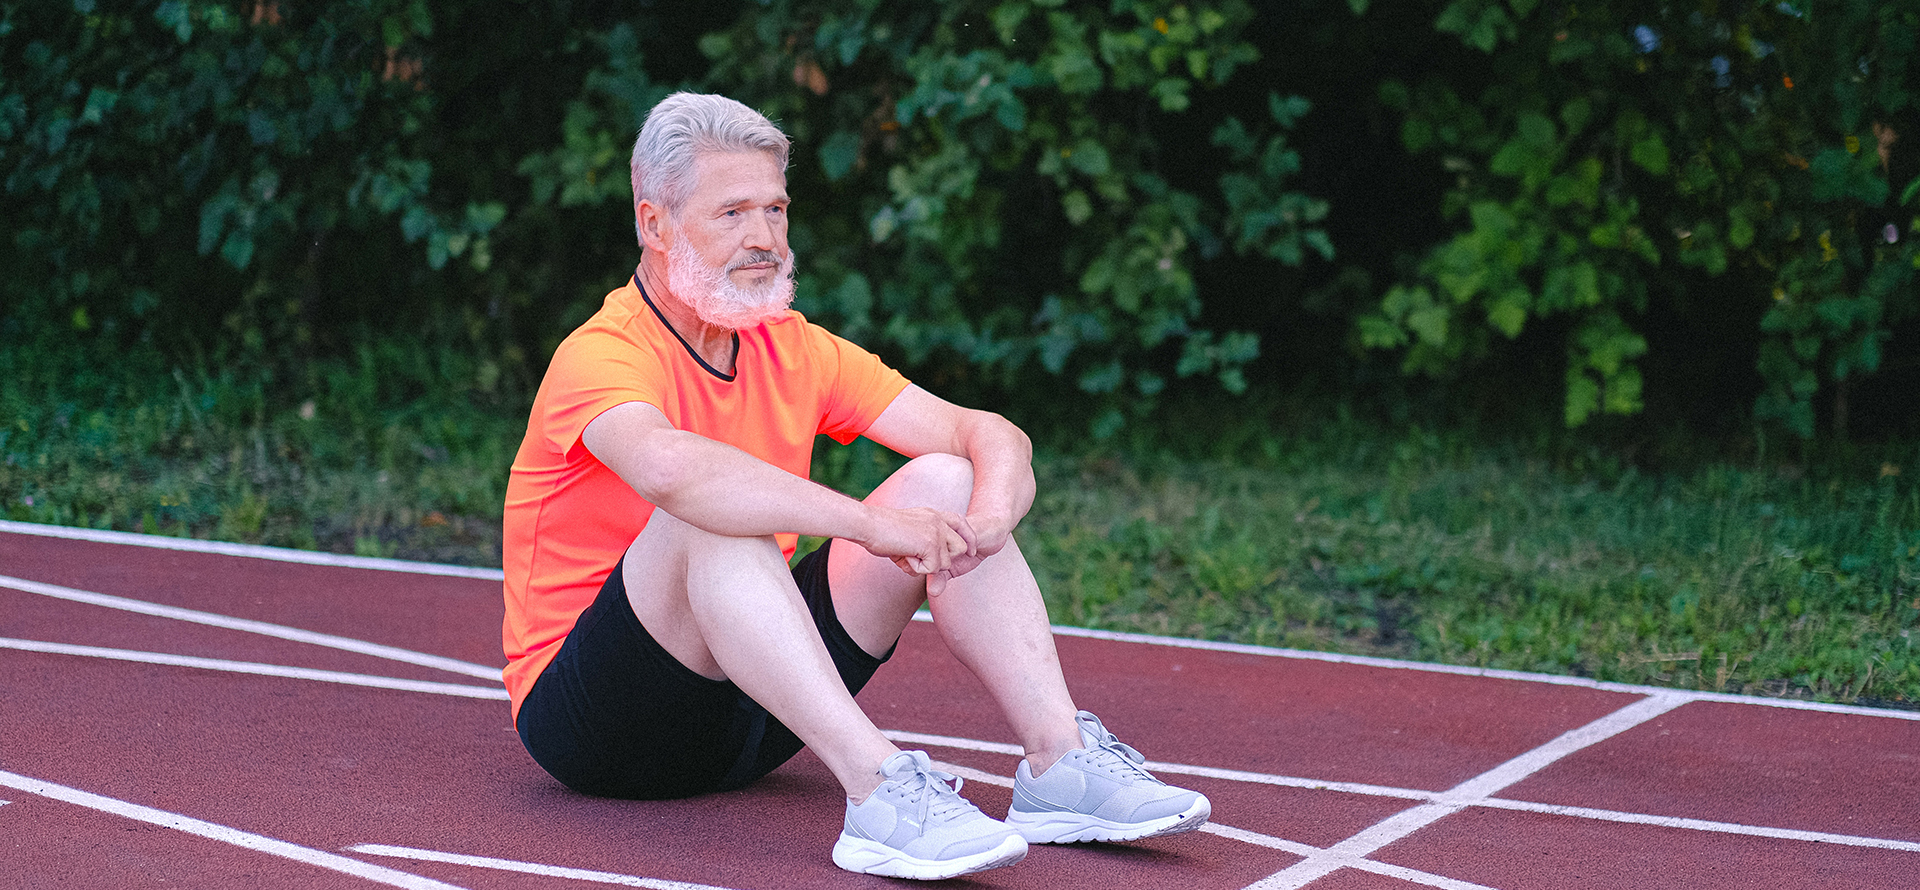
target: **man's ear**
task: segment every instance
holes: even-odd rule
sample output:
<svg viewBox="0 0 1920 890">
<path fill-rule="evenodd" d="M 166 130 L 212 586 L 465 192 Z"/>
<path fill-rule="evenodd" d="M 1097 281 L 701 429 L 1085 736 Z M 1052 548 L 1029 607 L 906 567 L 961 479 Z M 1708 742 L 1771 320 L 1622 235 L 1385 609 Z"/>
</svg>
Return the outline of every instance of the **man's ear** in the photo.
<svg viewBox="0 0 1920 890">
<path fill-rule="evenodd" d="M 635 211 L 638 234 L 642 244 L 647 248 L 665 254 L 669 249 L 667 238 L 672 226 L 672 222 L 665 209 L 649 200 L 641 200 L 635 204 Z"/>
</svg>

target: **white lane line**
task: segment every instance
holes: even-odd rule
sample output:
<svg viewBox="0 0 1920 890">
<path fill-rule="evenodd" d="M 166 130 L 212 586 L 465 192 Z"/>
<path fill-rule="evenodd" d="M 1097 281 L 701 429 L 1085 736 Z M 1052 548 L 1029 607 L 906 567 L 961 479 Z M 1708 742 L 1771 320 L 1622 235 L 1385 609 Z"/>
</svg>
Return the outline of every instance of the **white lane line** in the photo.
<svg viewBox="0 0 1920 890">
<path fill-rule="evenodd" d="M 188 552 L 252 558 L 294 563 L 499 581 L 503 578 L 502 570 L 381 558 L 342 555 L 321 552 L 104 530 L 72 528 L 35 523 L 0 520 L 0 532 Z"/>
<path fill-rule="evenodd" d="M 1143 766 L 1156 773 L 1188 775 L 1254 784 L 1259 784 L 1425 801 L 1437 799 L 1437 792 L 1374 785 L 1303 778 L 1156 761 L 1149 761 Z M 913 745 L 926 745 L 1016 756 L 1022 756 L 1024 752 L 1020 746 L 954 737 L 883 729 L 883 735 L 892 741 Z"/>
<path fill-rule="evenodd" d="M 498 581 L 505 578 L 501 570 L 381 558 L 360 557 L 281 548 L 0 520 L 0 532 L 251 558 L 285 562 Z M 1383 658 L 1190 639 L 1054 625 L 1052 629 L 1057 635 L 1201 650 L 1519 681 L 1642 695 L 1673 693 L 1672 689 L 1531 672 L 1426 663 Z M 1920 721 L 1920 710 L 1906 711 L 1721 693 L 1694 692 L 1698 700 L 1787 709 Z M 931 614 L 923 610 L 914 616 L 915 620 L 931 621 Z"/>
<path fill-rule="evenodd" d="M 1811 842 L 1920 853 L 1920 842 L 1905 841 L 1803 830 L 1779 828 L 1678 817 L 1664 816 L 1501 799 L 1488 799 L 1475 804 L 1491 808 L 1574 817 L 1587 819 L 1746 836 Z"/>
<path fill-rule="evenodd" d="M 1363 859 L 1351 862 L 1350 867 L 1413 883 L 1445 890 L 1495 890 L 1489 887 L 1400 866 Z M 1207 833 L 1256 846 L 1279 850 L 1303 857 L 1326 854 L 1323 849 L 1242 829 L 1219 825 L 1210 822 L 1197 830 L 1202 833 Z"/>
<path fill-rule="evenodd" d="M 1230 840 L 1285 852 L 1302 857 L 1323 855 L 1327 852 L 1322 848 L 1209 821 L 1197 830 L 1201 833 L 1211 834 Z M 1494 890 L 1482 886 L 1404 867 L 1362 860 L 1354 863 L 1352 867 L 1443 890 Z M 1009 788 L 1015 783 L 1011 778 L 952 763 L 933 761 L 935 768 L 953 774 L 966 781 Z"/>
<path fill-rule="evenodd" d="M 1682 695 L 1663 695 L 1644 699 L 1568 732 L 1449 790 L 1442 798 L 1448 802 L 1471 802 L 1489 797 L 1498 790 L 1516 783 L 1562 758 L 1655 718 L 1691 701 L 1690 697 Z"/>
<path fill-rule="evenodd" d="M 1510 810 L 1737 835 L 1785 839 L 1920 853 L 1920 842 L 1802 830 L 1588 808 L 1489 797 L 1473 801 L 1468 805 Z M 1304 778 L 1148 760 L 1145 766 L 1157 774 L 1180 774 L 1238 782 L 1440 803 L 1453 802 L 1446 792 Z M 1019 746 L 954 737 L 883 729 L 884 736 L 897 742 L 1017 756 L 1022 753 Z M 951 772 L 966 768 L 950 764 L 941 768 Z M 971 781 L 976 779 L 969 773 L 955 773 Z M 993 785 L 992 779 L 977 779 Z"/>
<path fill-rule="evenodd" d="M 44 797 L 222 842 L 408 890 L 461 890 L 457 886 L 335 854 L 248 832 L 0 770 L 0 785 Z"/>
<path fill-rule="evenodd" d="M 499 681 L 502 669 L 445 657 L 292 627 L 93 592 L 0 575 L 0 587 L 42 596 L 239 631 L 352 652 L 483 679 Z"/>
<path fill-rule="evenodd" d="M 1323 852 L 1321 848 L 1298 842 L 1291 841 L 1243 829 L 1226 826 L 1209 822 L 1196 830 L 1202 833 L 1206 833 L 1255 846 L 1278 850 L 1303 857 Z"/>
<path fill-rule="evenodd" d="M 410 680 L 371 675 L 170 654 L 85 646 L 8 638 L 0 638 L 0 649 L 5 649 L 106 659 L 256 675 L 292 678 L 349 685 L 503 701 L 509 698 L 504 688 Z"/>
<path fill-rule="evenodd" d="M 1375 657 L 1179 638 L 1055 625 L 1051 628 L 1056 635 L 1168 647 L 1263 656 L 1399 670 L 1405 670 L 1563 686 L 1647 696 L 1686 694 L 1695 700 L 1783 709 L 1920 721 L 1920 710 L 1899 710 L 1725 693 L 1696 691 L 1595 680 L 1587 678 L 1520 671 L 1427 663 Z M 915 615 L 916 620 L 931 621 L 930 613 L 922 612 Z"/>
<path fill-rule="evenodd" d="M 1296 890 L 1343 867 L 1349 867 L 1379 849 L 1464 808 L 1488 799 L 1494 792 L 1511 785 L 1566 756 L 1654 718 L 1692 700 L 1688 695 L 1651 696 L 1568 732 L 1532 750 L 1518 756 L 1439 795 L 1437 801 L 1402 811 L 1326 850 L 1324 854 L 1309 857 L 1254 884 L 1246 890 Z"/>
<path fill-rule="evenodd" d="M 291 549 L 0 520 L 0 532 L 233 556 L 285 562 L 498 581 L 505 577 L 501 570 L 381 558 L 350 556 Z M 1052 630 L 1057 635 L 1161 646 L 1477 677 L 1566 686 L 1639 695 L 1673 694 L 1674 689 L 1530 672 L 1427 663 L 1372 657 L 1053 625 Z M 1722 693 L 1692 692 L 1697 700 L 1786 709 L 1920 721 L 1920 710 L 1907 711 Z M 931 614 L 923 609 L 913 619 L 930 623 Z"/>
<path fill-rule="evenodd" d="M 891 741 L 915 745 L 930 745 L 982 752 L 1020 756 L 1024 756 L 1024 749 L 1018 745 L 990 742 L 947 736 L 934 735 L 894 730 L 882 730 L 882 734 Z"/>
<path fill-rule="evenodd" d="M 728 888 L 544 864 L 377 844 L 360 844 L 346 849 L 351 852 L 429 862 L 443 863 L 621 886 L 645 888 L 649 890 L 730 890 Z"/>
</svg>

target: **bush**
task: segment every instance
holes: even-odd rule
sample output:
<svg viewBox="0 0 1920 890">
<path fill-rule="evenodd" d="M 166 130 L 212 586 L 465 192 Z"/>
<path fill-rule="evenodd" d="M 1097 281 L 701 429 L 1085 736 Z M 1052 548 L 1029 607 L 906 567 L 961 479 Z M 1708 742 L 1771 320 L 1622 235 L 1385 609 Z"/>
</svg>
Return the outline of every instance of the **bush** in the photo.
<svg viewBox="0 0 1920 890">
<path fill-rule="evenodd" d="M 1648 351 L 1645 318 L 1651 307 L 1693 320 L 1716 336 L 1755 340 L 1764 388 L 1753 411 L 1805 439 L 1815 434 L 1814 398 L 1829 393 L 1834 433 L 1846 436 L 1849 388 L 1880 369 L 1890 332 L 1920 309 L 1915 284 L 1920 232 L 1920 154 L 1894 148 L 1901 135 L 1920 132 L 1912 81 L 1920 13 L 1909 5 L 1863 1 L 1671 4 L 1625 0 L 1569 5 L 1523 0 L 1453 0 L 1434 25 L 1488 54 L 1492 84 L 1474 94 L 1441 71 L 1414 83 L 1386 81 L 1381 100 L 1405 112 L 1402 140 L 1415 153 L 1435 153 L 1458 178 L 1444 202 L 1464 229 L 1420 257 L 1416 274 L 1390 289 L 1358 323 L 1361 339 L 1369 347 L 1404 349 L 1404 368 L 1432 374 L 1456 373 L 1545 318 L 1563 317 L 1565 423 L 1575 427 L 1602 413 L 1631 414 L 1643 408 L 1642 358 Z"/>
<path fill-rule="evenodd" d="M 792 240 L 805 259 L 799 283 L 799 308 L 946 387 L 1009 390 L 1039 374 L 1065 376 L 1101 407 L 1095 432 L 1109 433 L 1125 420 L 1124 406 L 1145 414 L 1171 378 L 1210 375 L 1231 391 L 1245 389 L 1242 368 L 1259 350 L 1253 332 L 1203 327 L 1195 266 L 1249 256 L 1295 266 L 1334 249 L 1316 225 L 1327 205 L 1287 188 L 1300 159 L 1283 138 L 1307 103 L 1256 89 L 1228 102 L 1224 90 L 1256 52 L 1243 36 L 1254 14 L 1243 0 L 1178 5 L 957 2 L 929 5 L 803 0 L 766 3 L 700 42 L 714 62 L 707 83 L 780 119 L 797 142 L 788 184 L 797 201 Z M 570 137 L 563 153 L 540 161 L 541 170 L 581 169 L 608 185 L 561 199 L 625 204 L 618 158 L 597 141 Z M 579 106 L 583 130 L 616 131 L 634 109 L 611 103 Z M 621 40 L 610 41 L 611 59 L 589 79 L 589 92 L 625 71 Z"/>
<path fill-rule="evenodd" d="M 267 1 L 7 5 L 0 21 L 0 161 L 11 234 L 4 270 L 12 325 L 155 343 L 175 352 L 188 343 L 274 368 L 298 371 L 315 352 L 340 354 L 367 326 L 420 328 L 496 357 L 494 376 L 526 366 L 611 284 L 606 258 L 632 254 L 625 168 L 630 133 L 667 91 L 709 65 L 708 59 L 646 57 L 639 34 L 700 47 L 711 57 L 706 86 L 744 98 L 783 120 L 800 145 L 792 186 L 803 210 L 793 240 L 808 259 L 800 285 L 803 307 L 931 377 L 981 378 L 1007 386 L 1035 370 L 1069 376 L 1108 405 L 1106 429 L 1121 419 L 1118 405 L 1148 406 L 1169 377 L 1211 375 L 1235 391 L 1258 346 L 1253 334 L 1195 324 L 1202 306 L 1192 267 L 1225 255 L 1301 263 L 1310 252 L 1330 256 L 1331 243 L 1313 226 L 1326 205 L 1284 188 L 1298 161 L 1283 132 L 1307 109 L 1301 100 L 1260 92 L 1223 107 L 1211 98 L 1254 53 L 1241 35 L 1254 14 L 1243 0 L 1160 9 L 1122 2 L 1107 11 L 1058 4 L 945 3 L 936 9 L 870 2 L 770 3 L 721 19 L 658 14 L 635 22 L 586 4 L 471 3 L 454 11 L 431 11 L 422 0 L 336 0 L 302 9 Z M 1171 136 L 1198 126 L 1209 139 L 1201 165 L 1175 158 Z"/>
</svg>

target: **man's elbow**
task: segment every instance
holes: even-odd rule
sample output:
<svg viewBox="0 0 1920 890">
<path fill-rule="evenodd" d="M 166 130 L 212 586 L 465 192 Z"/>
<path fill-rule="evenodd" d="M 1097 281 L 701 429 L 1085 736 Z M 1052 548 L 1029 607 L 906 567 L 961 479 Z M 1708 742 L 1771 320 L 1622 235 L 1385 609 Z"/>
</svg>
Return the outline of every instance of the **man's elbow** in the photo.
<svg viewBox="0 0 1920 890">
<path fill-rule="evenodd" d="M 993 439 L 1000 443 L 1000 447 L 1007 449 L 1024 460 L 1031 461 L 1033 450 L 1031 439 L 1022 429 L 999 414 L 986 411 L 979 411 L 982 428 L 991 432 Z"/>
<path fill-rule="evenodd" d="M 622 475 L 631 487 L 650 503 L 664 506 L 702 476 L 698 468 L 697 444 L 691 440 L 690 434 L 675 430 L 659 430 L 647 434 L 637 451 L 636 458 Z"/>
</svg>

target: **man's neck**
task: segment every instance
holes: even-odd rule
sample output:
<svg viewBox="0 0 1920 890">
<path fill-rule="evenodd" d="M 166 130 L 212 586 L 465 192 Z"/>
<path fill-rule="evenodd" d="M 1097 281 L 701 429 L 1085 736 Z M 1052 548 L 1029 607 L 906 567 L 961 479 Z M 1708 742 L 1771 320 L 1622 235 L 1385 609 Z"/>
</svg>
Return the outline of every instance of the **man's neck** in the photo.
<svg viewBox="0 0 1920 890">
<path fill-rule="evenodd" d="M 707 323 L 697 315 L 689 305 L 669 289 L 665 258 L 652 251 L 648 251 L 635 271 L 653 304 L 671 327 L 708 366 L 727 374 L 733 374 L 735 333 L 732 329 Z"/>
</svg>

